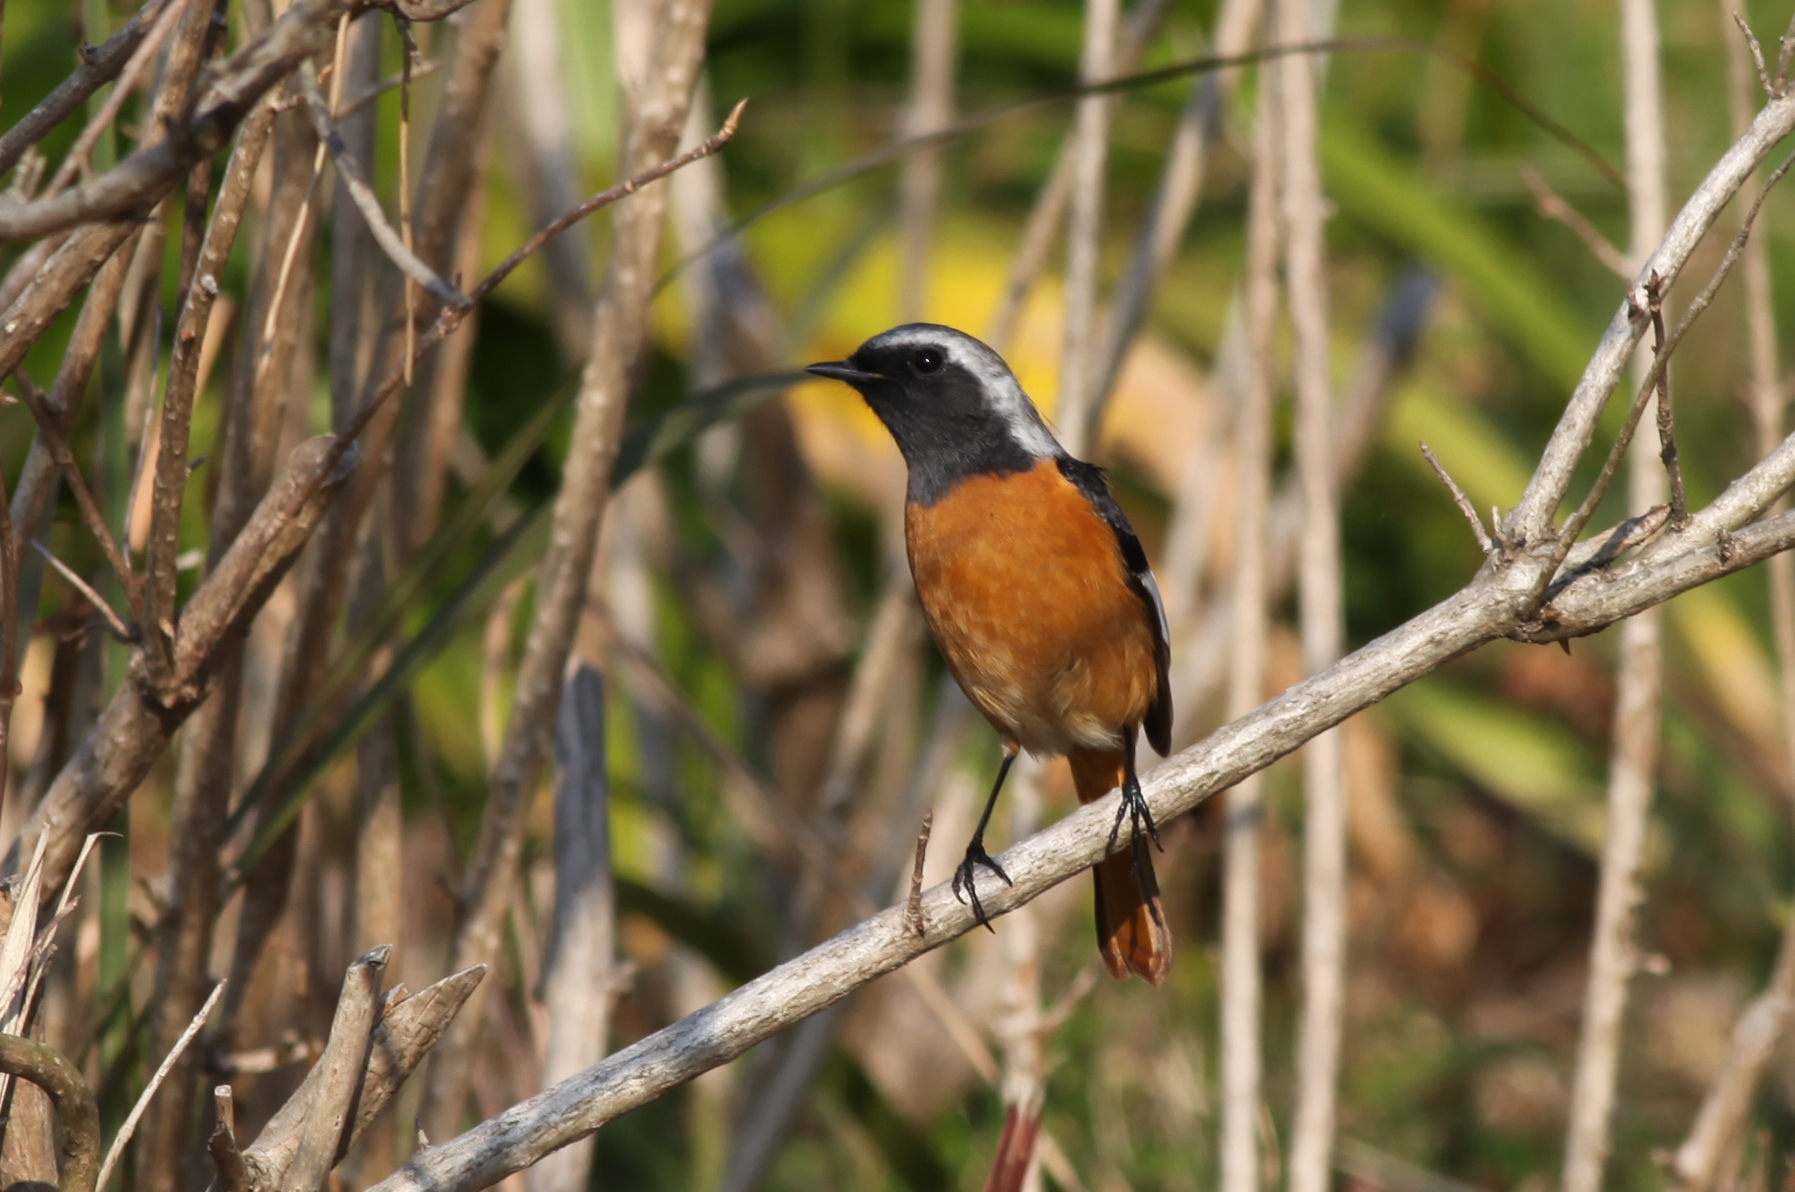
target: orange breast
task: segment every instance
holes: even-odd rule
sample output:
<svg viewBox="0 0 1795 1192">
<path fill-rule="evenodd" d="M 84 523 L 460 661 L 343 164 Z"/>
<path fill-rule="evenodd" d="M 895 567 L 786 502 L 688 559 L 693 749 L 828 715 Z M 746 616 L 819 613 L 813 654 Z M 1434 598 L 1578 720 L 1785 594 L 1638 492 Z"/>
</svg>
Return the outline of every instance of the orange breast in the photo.
<svg viewBox="0 0 1795 1192">
<path fill-rule="evenodd" d="M 906 536 L 912 570 L 923 611 L 948 666 L 973 703 L 1004 737 L 1038 754 L 1059 754 L 1075 747 L 1114 747 L 1126 725 L 1139 723 L 1156 693 L 1154 646 L 1148 608 L 1128 585 L 1128 574 L 1112 530 L 1050 460 L 1027 473 L 969 478 L 930 507 L 911 505 L 906 512 Z"/>
</svg>

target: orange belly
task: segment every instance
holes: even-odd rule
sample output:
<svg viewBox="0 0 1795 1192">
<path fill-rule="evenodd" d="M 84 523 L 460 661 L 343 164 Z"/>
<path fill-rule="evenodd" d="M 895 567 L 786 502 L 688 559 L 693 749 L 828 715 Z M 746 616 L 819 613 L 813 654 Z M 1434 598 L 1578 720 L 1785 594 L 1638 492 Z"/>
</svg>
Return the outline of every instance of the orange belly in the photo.
<svg viewBox="0 0 1795 1192">
<path fill-rule="evenodd" d="M 910 505 L 906 512 L 907 547 L 920 602 L 944 660 L 972 702 L 1004 738 L 1038 754 L 1062 754 L 1074 748 L 1104 748 L 1119 745 L 1124 727 L 1141 722 L 1156 692 L 1154 641 L 1147 607 L 1133 590 L 1113 532 L 1050 460 L 1026 473 L 968 478 L 931 506 Z"/>
</svg>

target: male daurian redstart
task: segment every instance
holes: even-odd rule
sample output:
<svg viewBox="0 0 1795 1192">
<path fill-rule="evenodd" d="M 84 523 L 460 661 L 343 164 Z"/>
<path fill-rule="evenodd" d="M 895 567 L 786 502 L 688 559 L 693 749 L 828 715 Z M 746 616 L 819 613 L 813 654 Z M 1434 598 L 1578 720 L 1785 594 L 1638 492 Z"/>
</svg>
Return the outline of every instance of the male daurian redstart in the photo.
<svg viewBox="0 0 1795 1192">
<path fill-rule="evenodd" d="M 1108 857 L 1094 868 L 1100 953 L 1116 978 L 1134 973 L 1157 985 L 1168 975 L 1173 952 L 1144 835 L 1159 840 L 1134 768 L 1134 746 L 1140 730 L 1162 756 L 1170 745 L 1169 637 L 1160 596 L 1140 543 L 1098 469 L 1065 453 L 1001 357 L 979 340 L 945 326 L 911 323 L 868 340 L 845 361 L 810 365 L 807 371 L 853 385 L 892 434 L 908 466 L 905 527 L 909 561 L 925 618 L 953 676 L 1003 740 L 1003 763 L 952 887 L 968 895 L 979 921 L 989 927 L 974 882 L 981 865 L 1008 883 L 1010 878 L 985 850 L 982 837 L 1016 752 L 1068 756 L 1079 800 L 1088 803 L 1120 785 L 1124 793 Z M 1133 849 L 1112 852 L 1124 817 L 1130 821 Z"/>
</svg>

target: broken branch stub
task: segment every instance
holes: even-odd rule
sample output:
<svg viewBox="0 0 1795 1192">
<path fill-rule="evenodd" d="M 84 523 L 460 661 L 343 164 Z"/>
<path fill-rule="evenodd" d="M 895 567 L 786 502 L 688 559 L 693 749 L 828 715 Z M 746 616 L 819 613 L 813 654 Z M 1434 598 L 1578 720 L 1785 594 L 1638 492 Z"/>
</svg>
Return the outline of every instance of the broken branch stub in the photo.
<svg viewBox="0 0 1795 1192">
<path fill-rule="evenodd" d="M 402 1000 L 389 1000 L 366 1044 L 359 1085 L 352 1099 L 348 1129 L 340 1130 L 332 1164 L 341 1159 L 351 1145 L 381 1114 L 442 1035 L 488 971 L 484 963 L 451 975 Z M 290 1185 L 295 1162 L 315 1107 L 325 1096 L 329 1050 L 244 1153 L 245 1189 L 261 1192 L 280 1186 L 284 1176 Z M 351 978 L 346 978 L 345 993 L 350 991 Z M 338 1035 L 333 1024 L 332 1044 Z"/>
</svg>

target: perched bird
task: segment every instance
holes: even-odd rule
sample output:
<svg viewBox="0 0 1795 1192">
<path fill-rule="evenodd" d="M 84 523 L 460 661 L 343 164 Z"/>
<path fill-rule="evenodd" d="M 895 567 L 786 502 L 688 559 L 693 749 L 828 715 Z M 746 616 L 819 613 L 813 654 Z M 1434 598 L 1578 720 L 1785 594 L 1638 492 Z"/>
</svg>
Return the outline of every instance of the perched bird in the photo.
<svg viewBox="0 0 1795 1192">
<path fill-rule="evenodd" d="M 1097 467 L 1073 458 L 1060 446 L 1002 358 L 980 340 L 946 326 L 910 323 L 868 340 L 845 361 L 813 364 L 806 371 L 854 386 L 889 430 L 907 463 L 906 545 L 921 608 L 951 673 L 1003 742 L 1003 761 L 952 888 L 969 896 L 979 922 L 989 927 L 974 881 L 981 866 L 1009 884 L 1009 877 L 984 849 L 983 836 L 1007 773 L 1020 748 L 1039 756 L 1067 755 L 1080 802 L 1090 802 L 1120 785 L 1124 793 L 1108 857 L 1094 868 L 1099 949 L 1116 978 L 1134 973 L 1158 985 L 1168 974 L 1172 953 L 1146 838 L 1159 839 L 1135 772 L 1134 747 L 1140 730 L 1162 756 L 1170 745 L 1169 635 L 1158 589 L 1139 541 Z M 1130 822 L 1132 850 L 1113 852 L 1124 818 Z"/>
</svg>

